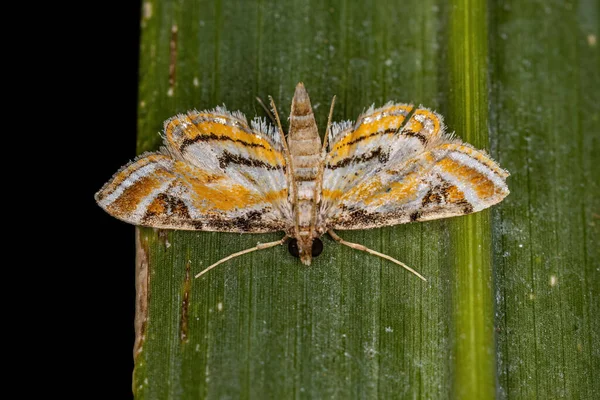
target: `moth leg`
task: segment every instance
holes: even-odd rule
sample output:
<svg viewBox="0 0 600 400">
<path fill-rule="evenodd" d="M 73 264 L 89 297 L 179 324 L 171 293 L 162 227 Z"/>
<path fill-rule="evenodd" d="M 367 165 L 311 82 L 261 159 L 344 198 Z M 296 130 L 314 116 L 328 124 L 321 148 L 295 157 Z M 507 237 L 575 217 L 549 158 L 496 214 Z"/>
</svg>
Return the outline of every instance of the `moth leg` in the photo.
<svg viewBox="0 0 600 400">
<path fill-rule="evenodd" d="M 265 249 L 279 245 L 283 244 L 290 236 L 286 235 L 280 240 L 272 242 L 266 243 L 260 243 L 256 246 L 239 252 L 234 253 L 226 257 L 211 265 L 196 275 L 195 274 L 195 278 L 198 278 L 212 269 L 221 264 L 229 260 L 242 255 L 255 251 Z"/>
<path fill-rule="evenodd" d="M 428 281 L 424 277 L 413 269 L 409 267 L 405 264 L 395 259 L 390 256 L 378 252 L 368 248 L 360 244 L 345 241 L 334 232 L 332 230 L 328 230 L 329 235 L 336 241 L 341 244 L 352 248 L 358 250 L 364 251 L 370 254 L 386 259 L 395 263 L 401 266 L 410 272 L 417 276 L 424 281 Z"/>
</svg>

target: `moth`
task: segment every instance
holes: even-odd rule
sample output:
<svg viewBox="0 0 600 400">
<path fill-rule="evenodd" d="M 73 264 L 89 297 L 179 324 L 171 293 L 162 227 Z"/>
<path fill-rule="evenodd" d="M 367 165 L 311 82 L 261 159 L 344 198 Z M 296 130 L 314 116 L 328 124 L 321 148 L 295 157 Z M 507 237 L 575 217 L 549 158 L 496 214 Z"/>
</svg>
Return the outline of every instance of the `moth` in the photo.
<svg viewBox="0 0 600 400">
<path fill-rule="evenodd" d="M 388 103 L 379 108 L 371 107 L 354 122 L 331 123 L 335 97 L 332 101 L 323 144 L 319 135 L 308 93 L 303 84 L 299 82 L 292 101 L 287 139 L 284 134 L 274 100 L 270 99 L 274 126 L 259 117 L 248 123 L 243 113 L 229 111 L 222 107 L 200 112 L 195 110 L 172 117 L 164 123 L 164 146 L 157 152 L 144 154 L 122 168 L 95 195 L 97 203 L 111 215 L 128 223 L 156 228 L 246 233 L 285 232 L 283 239 L 235 253 L 213 264 L 199 273 L 197 277 L 231 258 L 288 242 L 288 250 L 306 266 L 323 251 L 323 244 L 319 238 L 326 233 L 339 243 L 392 261 L 425 280 L 423 276 L 398 260 L 356 243 L 347 242 L 336 234 L 336 230 L 365 229 L 465 215 L 485 209 L 499 202 L 510 193 L 505 182 L 509 174 L 485 153 L 446 133 L 442 117 L 429 109 L 401 103 Z"/>
</svg>

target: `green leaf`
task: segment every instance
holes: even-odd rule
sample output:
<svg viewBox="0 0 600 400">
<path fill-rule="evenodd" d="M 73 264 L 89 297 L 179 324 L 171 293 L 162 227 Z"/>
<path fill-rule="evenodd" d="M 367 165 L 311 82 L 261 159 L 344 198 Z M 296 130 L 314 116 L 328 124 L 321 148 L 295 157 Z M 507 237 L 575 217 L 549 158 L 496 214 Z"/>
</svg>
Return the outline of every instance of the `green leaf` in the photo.
<svg viewBox="0 0 600 400">
<path fill-rule="evenodd" d="M 512 175 L 508 182 L 512 194 L 495 208 L 471 216 L 364 231 L 340 232 L 340 236 L 403 260 L 428 278 L 427 284 L 390 262 L 342 246 L 324 237 L 325 252 L 307 269 L 280 246 L 231 260 L 196 280 L 192 275 L 231 253 L 281 238 L 282 234 L 248 235 L 139 229 L 137 235 L 137 302 L 134 392 L 139 399 L 253 398 L 551 398 L 600 398 L 600 323 L 599 183 L 600 61 L 597 44 L 599 12 L 597 3 L 507 1 L 497 5 L 480 0 L 336 1 L 299 0 L 173 1 L 148 0 L 143 3 L 140 71 L 139 152 L 158 149 L 163 120 L 177 113 L 224 104 L 249 116 L 265 114 L 254 98 L 273 95 L 285 122 L 296 82 L 303 81 L 308 88 L 322 134 L 332 95 L 339 96 L 333 119 L 355 119 L 366 106 L 393 100 L 421 104 L 442 112 L 451 131 L 479 148 L 487 148 Z"/>
<path fill-rule="evenodd" d="M 462 399 L 493 398 L 495 393 L 495 368 L 493 322 L 493 299 L 491 257 L 491 235 L 489 209 L 478 213 L 454 219 L 450 222 L 452 247 L 451 256 L 453 274 L 450 288 L 452 295 L 451 339 L 455 358 L 451 366 L 453 373 L 451 387 L 454 397 Z M 449 17 L 447 62 L 449 82 L 447 88 L 447 123 L 466 141 L 480 148 L 488 147 L 488 58 L 487 5 L 486 1 L 454 0 L 451 5 Z"/>
<path fill-rule="evenodd" d="M 600 398 L 600 300 L 599 203 L 600 149 L 600 56 L 597 42 L 600 11 L 599 2 L 528 2 L 510 1 L 492 8 L 490 36 L 494 54 L 491 76 L 493 87 L 491 102 L 494 152 L 499 162 L 513 174 L 510 180 L 511 194 L 500 208 L 494 209 L 494 255 L 498 341 L 498 376 L 502 393 L 511 398 Z"/>
</svg>

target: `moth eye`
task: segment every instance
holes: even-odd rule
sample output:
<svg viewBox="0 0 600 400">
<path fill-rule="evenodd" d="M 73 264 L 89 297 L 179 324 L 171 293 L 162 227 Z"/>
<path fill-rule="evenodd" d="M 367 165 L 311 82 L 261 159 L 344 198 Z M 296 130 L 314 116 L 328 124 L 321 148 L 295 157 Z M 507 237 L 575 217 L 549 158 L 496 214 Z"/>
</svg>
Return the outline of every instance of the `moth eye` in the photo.
<svg viewBox="0 0 600 400">
<path fill-rule="evenodd" d="M 323 242 L 318 238 L 317 238 L 313 240 L 312 247 L 312 256 L 315 257 L 319 256 L 322 253 L 323 249 Z"/>
<path fill-rule="evenodd" d="M 299 258 L 300 257 L 299 252 L 298 244 L 296 239 L 291 239 L 288 243 L 288 250 L 292 256 Z"/>
</svg>

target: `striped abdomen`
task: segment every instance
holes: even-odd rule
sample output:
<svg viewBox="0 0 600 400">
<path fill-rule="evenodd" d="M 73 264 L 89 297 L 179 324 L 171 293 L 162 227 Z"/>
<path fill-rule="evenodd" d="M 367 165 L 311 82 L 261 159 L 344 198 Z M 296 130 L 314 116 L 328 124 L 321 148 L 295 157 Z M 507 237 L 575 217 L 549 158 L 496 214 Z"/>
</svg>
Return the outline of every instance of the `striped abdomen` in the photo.
<svg viewBox="0 0 600 400">
<path fill-rule="evenodd" d="M 319 200 L 316 188 L 321 158 L 321 143 L 308 94 L 305 89 L 303 84 L 299 83 L 296 88 L 293 100 L 290 116 L 290 126 L 288 138 L 288 144 L 291 157 L 293 183 L 296 189 L 293 200 L 295 220 L 297 224 L 296 238 L 300 241 L 312 242 L 314 227 L 314 215 Z"/>
</svg>

